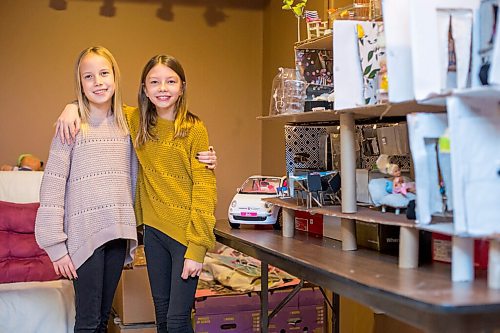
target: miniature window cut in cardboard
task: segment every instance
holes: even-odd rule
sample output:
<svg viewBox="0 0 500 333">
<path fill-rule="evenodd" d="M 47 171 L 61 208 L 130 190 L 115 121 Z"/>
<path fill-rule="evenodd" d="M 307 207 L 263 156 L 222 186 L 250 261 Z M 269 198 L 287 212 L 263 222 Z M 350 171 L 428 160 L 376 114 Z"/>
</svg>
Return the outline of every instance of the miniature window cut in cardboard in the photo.
<svg viewBox="0 0 500 333">
<path fill-rule="evenodd" d="M 488 85 L 488 78 L 491 62 L 491 58 L 493 55 L 493 51 L 494 43 L 497 31 L 498 12 L 499 8 L 497 1 L 491 0 L 482 0 L 480 7 L 480 20 L 482 23 L 480 26 L 479 42 L 480 44 L 478 52 L 481 60 L 479 75 L 480 82 L 484 85 Z"/>
<path fill-rule="evenodd" d="M 462 89 L 470 86 L 471 55 L 472 39 L 472 11 L 468 9 L 442 8 L 438 8 L 437 12 L 438 16 L 438 31 L 441 50 L 441 60 L 443 73 L 442 78 L 441 85 L 443 92 L 456 88 Z"/>
</svg>

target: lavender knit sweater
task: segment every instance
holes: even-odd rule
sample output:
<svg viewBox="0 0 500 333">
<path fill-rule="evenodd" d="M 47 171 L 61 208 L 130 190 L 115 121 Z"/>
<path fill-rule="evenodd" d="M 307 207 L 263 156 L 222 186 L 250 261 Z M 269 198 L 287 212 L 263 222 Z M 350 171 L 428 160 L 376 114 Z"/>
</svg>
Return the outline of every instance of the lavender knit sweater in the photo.
<svg viewBox="0 0 500 333">
<path fill-rule="evenodd" d="M 96 248 L 113 239 L 121 238 L 129 240 L 126 263 L 131 262 L 137 243 L 136 223 L 133 206 L 132 189 L 136 174 L 136 159 L 129 135 L 122 135 L 111 117 L 102 120 L 90 119 L 85 136 L 80 130 L 74 143 L 70 145 L 62 144 L 58 138 L 53 139 L 41 186 L 40 199 L 40 207 L 37 213 L 35 228 L 35 234 L 38 245 L 47 252 L 53 262 L 68 254 L 71 258 L 76 269 L 80 267 L 93 253 Z"/>
</svg>

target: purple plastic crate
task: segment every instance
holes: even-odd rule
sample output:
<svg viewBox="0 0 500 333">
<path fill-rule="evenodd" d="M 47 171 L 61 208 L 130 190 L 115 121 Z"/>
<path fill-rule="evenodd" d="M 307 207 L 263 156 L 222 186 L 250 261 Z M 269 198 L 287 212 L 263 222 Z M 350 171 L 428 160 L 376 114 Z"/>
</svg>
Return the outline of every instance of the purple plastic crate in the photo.
<svg viewBox="0 0 500 333">
<path fill-rule="evenodd" d="M 299 332 L 318 333 L 324 333 L 325 313 L 324 305 L 309 305 L 311 306 L 297 307 L 287 307 L 282 309 L 271 321 L 269 327 L 269 333 Z"/>
<path fill-rule="evenodd" d="M 241 312 L 226 314 L 214 314 L 202 315 L 196 314 L 194 318 L 194 327 L 196 333 L 212 333 L 216 332 L 225 333 L 250 333 L 259 332 L 259 315 L 258 311 L 241 311 Z"/>
</svg>

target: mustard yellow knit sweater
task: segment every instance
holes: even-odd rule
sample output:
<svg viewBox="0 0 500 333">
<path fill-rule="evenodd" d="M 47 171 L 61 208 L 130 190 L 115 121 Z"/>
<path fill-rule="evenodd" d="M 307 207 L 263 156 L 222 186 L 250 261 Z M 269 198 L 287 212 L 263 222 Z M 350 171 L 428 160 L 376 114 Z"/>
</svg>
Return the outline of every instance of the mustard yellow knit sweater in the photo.
<svg viewBox="0 0 500 333">
<path fill-rule="evenodd" d="M 136 216 L 138 224 L 145 224 L 161 231 L 181 243 L 188 247 L 184 257 L 199 262 L 203 262 L 206 251 L 214 245 L 215 241 L 213 230 L 215 223 L 214 213 L 217 197 L 215 176 L 213 171 L 206 168 L 204 164 L 199 162 L 195 157 L 198 152 L 208 150 L 209 143 L 207 130 L 201 121 L 197 122 L 190 130 L 186 137 L 174 140 L 174 122 L 158 118 L 156 129 L 158 140 L 148 142 L 136 150 L 140 166 L 139 171 L 136 198 Z M 139 127 L 139 111 L 135 108 L 126 108 L 125 112 L 128 122 L 132 139 L 135 143 Z"/>
</svg>

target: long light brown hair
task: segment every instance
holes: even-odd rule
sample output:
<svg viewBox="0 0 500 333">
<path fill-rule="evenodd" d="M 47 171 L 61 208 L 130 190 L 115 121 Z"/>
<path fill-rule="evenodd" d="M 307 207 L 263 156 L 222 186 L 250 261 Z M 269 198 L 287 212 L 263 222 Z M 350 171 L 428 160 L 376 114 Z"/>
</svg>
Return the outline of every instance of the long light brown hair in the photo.
<svg viewBox="0 0 500 333">
<path fill-rule="evenodd" d="M 122 108 L 121 79 L 121 74 L 117 62 L 109 50 L 101 46 L 92 46 L 82 51 L 77 59 L 75 67 L 75 86 L 78 103 L 82 125 L 82 128 L 84 135 L 87 129 L 90 116 L 90 107 L 89 102 L 83 91 L 80 73 L 80 68 L 82 60 L 86 55 L 91 54 L 99 55 L 104 58 L 110 63 L 112 67 L 115 85 L 115 90 L 112 101 L 111 110 L 115 123 L 124 134 L 128 134 L 128 127 Z"/>
<path fill-rule="evenodd" d="M 188 111 L 186 91 L 186 79 L 184 69 L 177 59 L 168 55 L 156 55 L 149 60 L 143 69 L 140 84 L 138 96 L 138 102 L 140 113 L 140 125 L 136 141 L 137 148 L 149 141 L 158 138 L 154 130 L 157 123 L 158 116 L 155 105 L 150 101 L 146 94 L 145 89 L 147 75 L 155 65 L 160 64 L 167 66 L 175 72 L 181 79 L 183 92 L 177 99 L 174 112 L 175 116 L 174 123 L 174 138 L 182 138 L 186 136 L 195 123 L 200 120 L 197 116 Z"/>
</svg>

